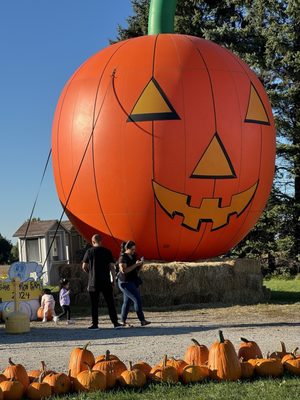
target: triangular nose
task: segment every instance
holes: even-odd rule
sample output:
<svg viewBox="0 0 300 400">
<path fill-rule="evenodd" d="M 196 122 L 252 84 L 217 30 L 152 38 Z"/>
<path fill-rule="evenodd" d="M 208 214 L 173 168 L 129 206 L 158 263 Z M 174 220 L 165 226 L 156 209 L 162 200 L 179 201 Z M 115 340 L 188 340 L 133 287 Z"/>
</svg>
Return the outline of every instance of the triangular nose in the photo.
<svg viewBox="0 0 300 400">
<path fill-rule="evenodd" d="M 202 156 L 200 160 L 197 164 L 190 178 L 202 178 L 211 179 L 215 178 L 219 179 L 226 178 L 235 178 L 236 176 L 233 166 L 222 142 L 218 134 L 216 133 Z"/>
</svg>

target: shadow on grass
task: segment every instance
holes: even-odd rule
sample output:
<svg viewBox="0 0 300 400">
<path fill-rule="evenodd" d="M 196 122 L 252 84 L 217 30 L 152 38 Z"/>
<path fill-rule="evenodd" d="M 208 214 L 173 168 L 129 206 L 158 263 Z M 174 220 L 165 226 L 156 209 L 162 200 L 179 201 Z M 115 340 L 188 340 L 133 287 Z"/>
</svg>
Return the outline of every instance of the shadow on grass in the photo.
<svg viewBox="0 0 300 400">
<path fill-rule="evenodd" d="M 271 293 L 271 295 L 269 303 L 284 304 L 291 304 L 295 303 L 300 302 L 300 292 L 296 292 L 280 291 L 272 290 Z"/>
</svg>

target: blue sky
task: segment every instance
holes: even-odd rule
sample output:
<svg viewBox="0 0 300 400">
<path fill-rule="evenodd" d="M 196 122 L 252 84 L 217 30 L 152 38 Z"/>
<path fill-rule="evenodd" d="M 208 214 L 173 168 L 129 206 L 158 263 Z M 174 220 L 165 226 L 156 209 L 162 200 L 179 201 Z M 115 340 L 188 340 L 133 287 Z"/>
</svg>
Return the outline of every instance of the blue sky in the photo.
<svg viewBox="0 0 300 400">
<path fill-rule="evenodd" d="M 0 7 L 0 166 L 1 170 L 0 203 L 0 233 L 9 240 L 16 241 L 11 236 L 25 220 L 29 218 L 51 143 L 51 131 L 53 115 L 59 95 L 69 77 L 89 57 L 107 46 L 109 40 L 116 37 L 118 23 L 126 27 L 126 18 L 132 14 L 131 0 L 0 0 Z M 43 183 L 34 216 L 44 219 L 59 219 L 62 209 L 57 197 L 52 174 L 52 165 L 50 165 Z"/>
</svg>

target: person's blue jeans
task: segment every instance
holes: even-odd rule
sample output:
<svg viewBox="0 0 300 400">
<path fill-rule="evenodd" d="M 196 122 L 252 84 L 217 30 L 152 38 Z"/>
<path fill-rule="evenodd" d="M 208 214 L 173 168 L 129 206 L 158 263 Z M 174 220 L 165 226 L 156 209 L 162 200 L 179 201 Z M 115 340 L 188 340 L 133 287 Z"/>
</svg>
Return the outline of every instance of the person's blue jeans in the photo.
<svg viewBox="0 0 300 400">
<path fill-rule="evenodd" d="M 125 323 L 132 303 L 134 305 L 134 309 L 136 313 L 138 318 L 140 321 L 144 321 L 145 319 L 142 309 L 142 305 L 140 292 L 138 287 L 132 282 L 122 282 L 118 282 L 119 287 L 123 294 L 123 303 L 121 311 L 121 320 Z"/>
</svg>

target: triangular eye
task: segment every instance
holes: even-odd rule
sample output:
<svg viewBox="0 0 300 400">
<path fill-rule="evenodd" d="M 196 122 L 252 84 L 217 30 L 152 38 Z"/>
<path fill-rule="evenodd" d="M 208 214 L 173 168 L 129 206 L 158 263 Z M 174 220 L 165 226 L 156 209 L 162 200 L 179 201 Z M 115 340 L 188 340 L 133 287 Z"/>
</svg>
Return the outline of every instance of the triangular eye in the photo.
<svg viewBox="0 0 300 400">
<path fill-rule="evenodd" d="M 190 178 L 207 178 L 214 179 L 235 178 L 236 176 L 235 172 L 229 157 L 223 144 L 218 134 L 216 133 L 202 156 L 200 160 L 197 164 Z"/>
<path fill-rule="evenodd" d="M 154 78 L 152 78 L 143 91 L 138 99 L 131 112 L 128 118 L 127 122 L 140 121 L 170 120 L 177 120 L 181 118 L 178 115 L 162 89 Z"/>
<path fill-rule="evenodd" d="M 245 122 L 251 123 L 255 123 L 267 125 L 270 125 L 270 123 L 266 110 L 260 97 L 257 91 L 253 85 L 254 84 L 251 84 L 249 101 Z"/>
</svg>

